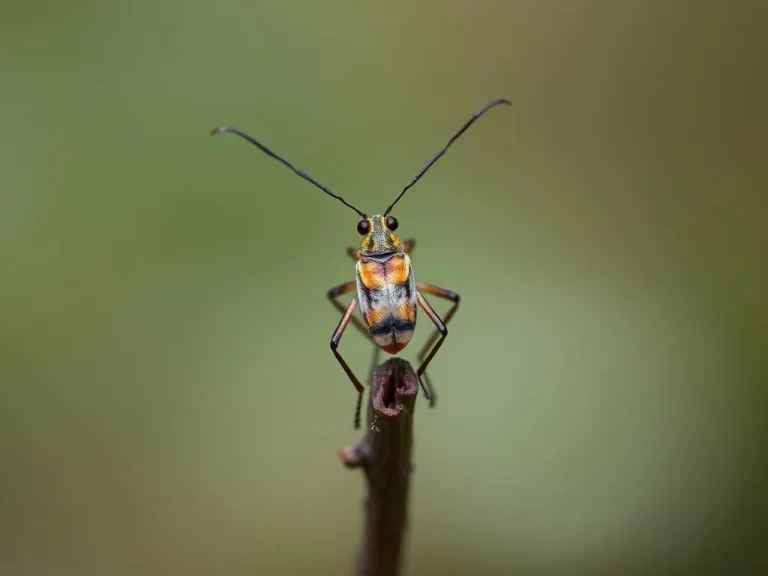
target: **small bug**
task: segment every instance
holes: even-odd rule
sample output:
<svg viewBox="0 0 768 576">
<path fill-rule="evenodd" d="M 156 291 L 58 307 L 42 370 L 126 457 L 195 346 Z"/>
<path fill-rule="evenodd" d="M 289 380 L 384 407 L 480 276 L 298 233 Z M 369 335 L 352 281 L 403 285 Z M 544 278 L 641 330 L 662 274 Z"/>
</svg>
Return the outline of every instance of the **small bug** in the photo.
<svg viewBox="0 0 768 576">
<path fill-rule="evenodd" d="M 246 140 L 361 216 L 356 229 L 363 238 L 359 249 L 348 248 L 347 254 L 356 261 L 356 279 L 328 290 L 327 297 L 343 316 L 332 336 L 330 344 L 331 350 L 358 392 L 358 399 L 355 418 L 355 428 L 359 427 L 361 402 L 364 388 L 337 349 L 341 338 L 350 321 L 365 335 L 369 335 L 377 346 L 376 353 L 381 349 L 391 354 L 399 353 L 410 341 L 416 324 L 417 305 L 423 309 L 437 329 L 423 347 L 418 356 L 421 363 L 417 371 L 421 387 L 431 407 L 436 402 L 436 395 L 426 372 L 427 367 L 444 342 L 448 332 L 446 326 L 457 310 L 460 298 L 457 293 L 435 286 L 415 281 L 409 255 L 415 245 L 415 240 L 402 241 L 395 233 L 399 223 L 389 212 L 402 197 L 473 123 L 489 109 L 501 104 L 511 104 L 508 99 L 497 99 L 488 103 L 471 117 L 426 164 L 381 215 L 368 216 L 309 175 L 291 164 L 248 135 L 233 127 L 221 126 L 212 130 L 211 134 L 226 132 L 232 133 Z M 452 305 L 443 321 L 422 294 L 428 294 L 451 301 Z M 338 296 L 357 291 L 349 305 L 345 306 L 338 301 Z M 354 317 L 354 311 L 359 304 L 364 324 Z"/>
</svg>

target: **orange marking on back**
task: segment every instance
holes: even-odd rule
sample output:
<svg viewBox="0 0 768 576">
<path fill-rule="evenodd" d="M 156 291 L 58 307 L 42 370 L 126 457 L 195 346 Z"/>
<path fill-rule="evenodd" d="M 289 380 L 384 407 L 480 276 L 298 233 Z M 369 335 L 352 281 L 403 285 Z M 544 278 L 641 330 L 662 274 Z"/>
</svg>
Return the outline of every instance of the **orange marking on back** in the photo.
<svg viewBox="0 0 768 576">
<path fill-rule="evenodd" d="M 365 287 L 370 290 L 382 288 L 385 284 L 385 280 L 382 268 L 380 264 L 374 261 L 370 261 L 368 262 L 362 262 L 359 266 L 359 271 L 362 282 Z"/>
<path fill-rule="evenodd" d="M 410 303 L 405 303 L 397 306 L 394 310 L 394 315 L 399 318 L 404 320 L 415 321 L 415 305 Z"/>
<path fill-rule="evenodd" d="M 394 257 L 386 262 L 385 267 L 387 280 L 391 283 L 399 285 L 404 284 L 408 281 L 409 267 L 404 257 Z"/>
<path fill-rule="evenodd" d="M 385 319 L 387 317 L 387 313 L 386 309 L 382 308 L 372 308 L 374 309 L 369 309 L 364 312 L 366 324 L 370 327 Z"/>
<path fill-rule="evenodd" d="M 380 346 L 381 349 L 391 354 L 395 354 L 402 350 L 405 347 L 407 343 L 396 343 L 398 342 L 387 345 Z"/>
</svg>

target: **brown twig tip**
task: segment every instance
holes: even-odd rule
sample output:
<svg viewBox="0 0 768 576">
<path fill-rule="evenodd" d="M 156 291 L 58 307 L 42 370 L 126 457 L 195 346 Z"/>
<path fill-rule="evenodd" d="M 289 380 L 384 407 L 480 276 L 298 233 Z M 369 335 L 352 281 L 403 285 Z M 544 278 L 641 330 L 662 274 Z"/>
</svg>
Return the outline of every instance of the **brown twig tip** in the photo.
<svg viewBox="0 0 768 576">
<path fill-rule="evenodd" d="M 375 415 L 391 418 L 397 417 L 404 410 L 411 409 L 418 394 L 419 387 L 418 378 L 409 363 L 399 358 L 393 358 L 376 368 L 373 373 L 371 397 L 371 405 Z"/>
</svg>

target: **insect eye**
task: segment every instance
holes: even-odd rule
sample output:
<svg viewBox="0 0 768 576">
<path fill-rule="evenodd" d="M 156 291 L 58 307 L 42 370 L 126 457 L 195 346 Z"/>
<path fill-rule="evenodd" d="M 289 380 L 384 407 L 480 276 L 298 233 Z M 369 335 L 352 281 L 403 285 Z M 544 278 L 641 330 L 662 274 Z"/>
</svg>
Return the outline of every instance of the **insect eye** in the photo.
<svg viewBox="0 0 768 576">
<path fill-rule="evenodd" d="M 369 221 L 366 219 L 364 219 L 359 222 L 357 226 L 357 230 L 360 235 L 364 235 L 368 234 L 370 227 Z"/>
<path fill-rule="evenodd" d="M 386 225 L 389 230 L 394 231 L 396 230 L 398 226 L 398 222 L 396 218 L 390 216 L 386 218 Z"/>
</svg>

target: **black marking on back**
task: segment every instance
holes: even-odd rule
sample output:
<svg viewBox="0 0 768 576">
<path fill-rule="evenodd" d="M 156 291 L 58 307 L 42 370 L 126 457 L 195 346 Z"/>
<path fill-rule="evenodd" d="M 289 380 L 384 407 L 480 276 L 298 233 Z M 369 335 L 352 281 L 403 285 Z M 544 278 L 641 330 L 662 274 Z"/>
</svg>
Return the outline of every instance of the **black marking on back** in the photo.
<svg viewBox="0 0 768 576">
<path fill-rule="evenodd" d="M 399 332 L 409 332 L 414 330 L 414 322 L 409 320 L 398 318 L 391 315 L 370 327 L 369 331 L 372 336 L 382 336 Z"/>
<path fill-rule="evenodd" d="M 404 296 L 407 301 L 410 302 L 412 298 L 412 292 L 410 278 L 410 274 L 409 277 L 403 284 L 397 286 L 396 289 L 397 292 L 404 291 Z"/>
</svg>

